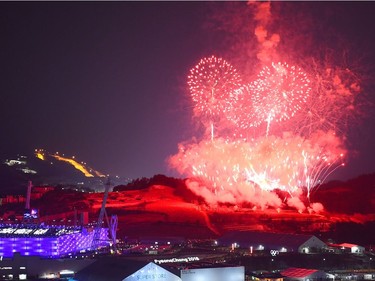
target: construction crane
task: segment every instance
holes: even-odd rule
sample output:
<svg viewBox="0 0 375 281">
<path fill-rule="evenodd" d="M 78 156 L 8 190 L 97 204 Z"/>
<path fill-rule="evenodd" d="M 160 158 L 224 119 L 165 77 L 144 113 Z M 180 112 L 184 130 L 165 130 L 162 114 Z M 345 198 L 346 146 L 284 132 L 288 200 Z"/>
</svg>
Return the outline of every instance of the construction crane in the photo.
<svg viewBox="0 0 375 281">
<path fill-rule="evenodd" d="M 105 216 L 106 216 L 106 220 L 109 228 L 109 234 L 112 241 L 112 246 L 114 251 L 117 252 L 116 243 L 116 234 L 118 219 L 117 221 L 117 216 L 113 215 L 110 222 L 109 222 L 105 207 L 110 187 L 111 185 L 109 177 L 108 179 L 105 188 L 102 204 L 97 222 L 96 226 L 95 226 L 93 238 L 91 248 L 93 250 L 95 250 L 99 248 L 101 244 L 101 239 L 100 235 L 103 223 L 104 217 Z"/>
</svg>

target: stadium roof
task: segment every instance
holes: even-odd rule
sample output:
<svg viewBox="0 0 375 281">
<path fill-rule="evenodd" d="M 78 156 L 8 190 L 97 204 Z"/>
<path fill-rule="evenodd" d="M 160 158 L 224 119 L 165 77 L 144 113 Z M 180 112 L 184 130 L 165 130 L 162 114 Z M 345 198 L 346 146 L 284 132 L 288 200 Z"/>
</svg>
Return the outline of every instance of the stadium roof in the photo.
<svg viewBox="0 0 375 281">
<path fill-rule="evenodd" d="M 39 225 L 17 224 L 12 225 L 10 224 L 0 224 L 0 238 L 23 237 L 58 237 L 63 235 L 67 235 L 84 231 L 84 228 L 80 227 L 72 226 L 53 226 Z"/>
</svg>

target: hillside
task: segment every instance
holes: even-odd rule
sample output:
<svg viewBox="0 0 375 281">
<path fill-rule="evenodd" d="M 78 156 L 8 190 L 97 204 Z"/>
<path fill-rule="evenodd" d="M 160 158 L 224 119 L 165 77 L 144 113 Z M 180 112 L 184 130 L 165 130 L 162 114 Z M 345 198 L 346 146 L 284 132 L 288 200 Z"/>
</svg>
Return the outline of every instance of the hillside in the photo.
<svg viewBox="0 0 375 281">
<path fill-rule="evenodd" d="M 312 193 L 311 202 L 322 202 L 326 210 L 321 213 L 298 212 L 294 209 L 287 209 L 277 210 L 273 209 L 257 210 L 248 205 L 234 206 L 229 204 L 214 206 L 208 206 L 202 197 L 196 195 L 187 188 L 184 180 L 168 177 L 164 175 L 155 175 L 154 177 L 137 179 L 125 185 L 116 185 L 109 194 L 106 206 L 108 216 L 117 215 L 119 221 L 117 234 L 119 238 L 136 238 L 152 236 L 172 237 L 183 237 L 191 239 L 214 238 L 228 231 L 237 230 L 251 230 L 296 233 L 316 233 L 322 237 L 331 238 L 337 241 L 345 242 L 373 244 L 375 235 L 375 203 L 374 198 L 375 174 L 366 175 L 344 182 L 337 181 L 328 183 L 321 186 Z M 31 207 L 39 209 L 40 221 L 51 224 L 74 224 L 80 218 L 80 214 L 87 213 L 89 217 L 89 223 L 97 220 L 103 197 L 103 193 L 94 193 L 82 192 L 72 186 L 58 186 L 53 190 L 46 193 L 38 199 L 32 200 Z M 3 204 L 0 209 L 1 216 L 6 219 L 14 219 L 22 215 L 25 203 L 14 204 Z M 25 193 L 26 188 L 22 187 Z"/>
<path fill-rule="evenodd" d="M 118 231 L 118 238 L 136 238 L 153 236 L 172 237 L 183 237 L 192 239 L 203 238 L 214 238 L 228 231 L 235 230 L 251 230 L 298 233 L 319 233 L 320 237 L 332 238 L 336 241 L 371 244 L 375 235 L 375 220 L 374 203 L 371 185 L 367 185 L 367 181 L 371 184 L 374 176 L 361 177 L 357 180 L 365 186 L 362 190 L 366 190 L 366 196 L 350 197 L 358 191 L 354 188 L 357 181 L 353 180 L 348 183 L 336 182 L 320 187 L 314 194 L 314 198 L 321 198 L 327 211 L 317 214 L 305 212 L 300 214 L 295 210 L 256 210 L 244 207 L 227 205 L 211 207 L 207 206 L 202 199 L 189 191 L 184 184 L 184 180 L 171 178 L 161 175 L 157 175 L 150 179 L 143 179 L 132 182 L 128 185 L 115 187 L 113 192 L 109 193 L 106 207 L 108 215 L 117 215 L 119 220 Z M 103 197 L 103 193 L 84 193 L 73 190 L 57 188 L 43 195 L 40 199 L 32 201 L 32 207 L 40 209 L 41 220 L 47 223 L 73 223 L 80 213 L 88 212 L 90 222 L 97 220 Z M 369 204 L 357 212 L 353 211 L 353 207 Z M 330 206 L 332 198 L 342 198 L 340 203 L 333 202 Z M 18 212 L 22 212 L 23 205 L 19 203 Z M 3 206 L 3 211 L 10 206 Z M 167 181 L 170 186 L 165 185 Z"/>
<path fill-rule="evenodd" d="M 363 175 L 345 182 L 339 181 L 333 181 L 322 185 L 312 194 L 311 199 L 314 202 L 321 202 L 325 207 L 328 212 L 351 214 L 357 213 L 366 214 L 370 214 L 375 212 L 375 173 Z"/>
</svg>

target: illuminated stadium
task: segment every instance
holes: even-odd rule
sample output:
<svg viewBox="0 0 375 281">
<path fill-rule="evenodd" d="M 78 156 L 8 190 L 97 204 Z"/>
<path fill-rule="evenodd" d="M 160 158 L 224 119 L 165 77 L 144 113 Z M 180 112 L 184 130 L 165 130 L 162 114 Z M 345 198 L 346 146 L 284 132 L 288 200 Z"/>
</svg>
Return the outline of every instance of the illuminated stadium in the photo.
<svg viewBox="0 0 375 281">
<path fill-rule="evenodd" d="M 38 256 L 55 258 L 78 253 L 88 250 L 95 250 L 109 245 L 108 234 L 108 228 L 102 228 L 97 229 L 93 228 L 87 228 L 80 226 L 57 226 L 35 225 L 19 224 L 15 225 L 3 224 L 0 227 L 0 256 L 5 257 L 12 257 L 17 252 L 24 256 Z"/>
</svg>

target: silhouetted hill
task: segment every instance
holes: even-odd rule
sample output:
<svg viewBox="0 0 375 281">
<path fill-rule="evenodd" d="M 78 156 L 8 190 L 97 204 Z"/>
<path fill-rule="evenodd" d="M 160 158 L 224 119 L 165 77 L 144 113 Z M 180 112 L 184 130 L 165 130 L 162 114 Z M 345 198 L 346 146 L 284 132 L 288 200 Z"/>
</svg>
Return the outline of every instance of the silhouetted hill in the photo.
<svg viewBox="0 0 375 281">
<path fill-rule="evenodd" d="M 363 175 L 356 178 L 345 181 L 333 181 L 322 185 L 314 191 L 310 199 L 314 202 L 321 202 L 325 207 L 328 212 L 352 214 L 355 213 L 360 213 L 365 214 L 374 213 L 375 209 L 375 173 Z"/>
<path fill-rule="evenodd" d="M 83 186 L 92 189 L 103 189 L 104 185 L 105 179 L 98 177 L 87 177 L 80 171 L 67 162 L 59 161 L 50 157 L 43 161 L 32 154 L 17 155 L 6 159 L 1 159 L 0 166 L 0 195 L 17 194 L 25 194 L 26 188 L 28 181 L 32 181 L 34 185 L 50 185 L 54 186 L 59 185 L 68 185 L 72 186 L 77 185 Z"/>
<path fill-rule="evenodd" d="M 373 185 L 374 175 L 362 176 L 347 182 L 330 182 L 315 191 L 313 195 L 314 200 L 323 202 L 327 211 L 319 214 L 306 212 L 300 213 L 295 210 L 284 210 L 278 211 L 273 209 L 259 210 L 244 207 L 236 208 L 232 206 L 217 206 L 213 207 L 201 204 L 204 200 L 191 192 L 186 186 L 184 180 L 168 177 L 164 175 L 155 175 L 154 177 L 135 180 L 128 185 L 116 186 L 114 192 L 109 192 L 106 204 L 106 211 L 109 216 L 118 215 L 118 237 L 130 237 L 134 238 L 151 235 L 166 237 L 212 238 L 228 231 L 237 230 L 267 231 L 287 233 L 317 233 L 326 239 L 333 239 L 337 242 L 350 242 L 365 245 L 373 244 L 375 216 L 373 207 Z M 32 207 L 38 209 L 42 221 L 47 223 L 72 223 L 79 218 L 78 214 L 86 212 L 89 216 L 89 223 L 97 220 L 104 196 L 104 193 L 95 193 L 79 192 L 73 189 L 56 188 L 45 193 L 42 197 L 31 202 Z M 24 203 L 6 205 L 0 210 L 5 219 L 9 217 L 12 212 L 18 215 L 22 214 Z M 351 196 L 357 192 L 357 184 L 364 186 L 365 195 Z M 365 207 L 361 205 L 371 204 Z"/>
<path fill-rule="evenodd" d="M 160 185 L 170 187 L 173 189 L 175 195 L 180 197 L 186 201 L 193 202 L 191 201 L 204 202 L 203 198 L 195 194 L 190 190 L 187 187 L 185 183 L 185 179 L 180 179 L 160 174 L 156 174 L 151 178 L 144 178 L 136 179 L 132 181 L 125 185 L 120 185 L 113 187 L 113 191 L 117 192 L 135 190 L 142 190 L 150 187 L 156 185 Z"/>
</svg>

